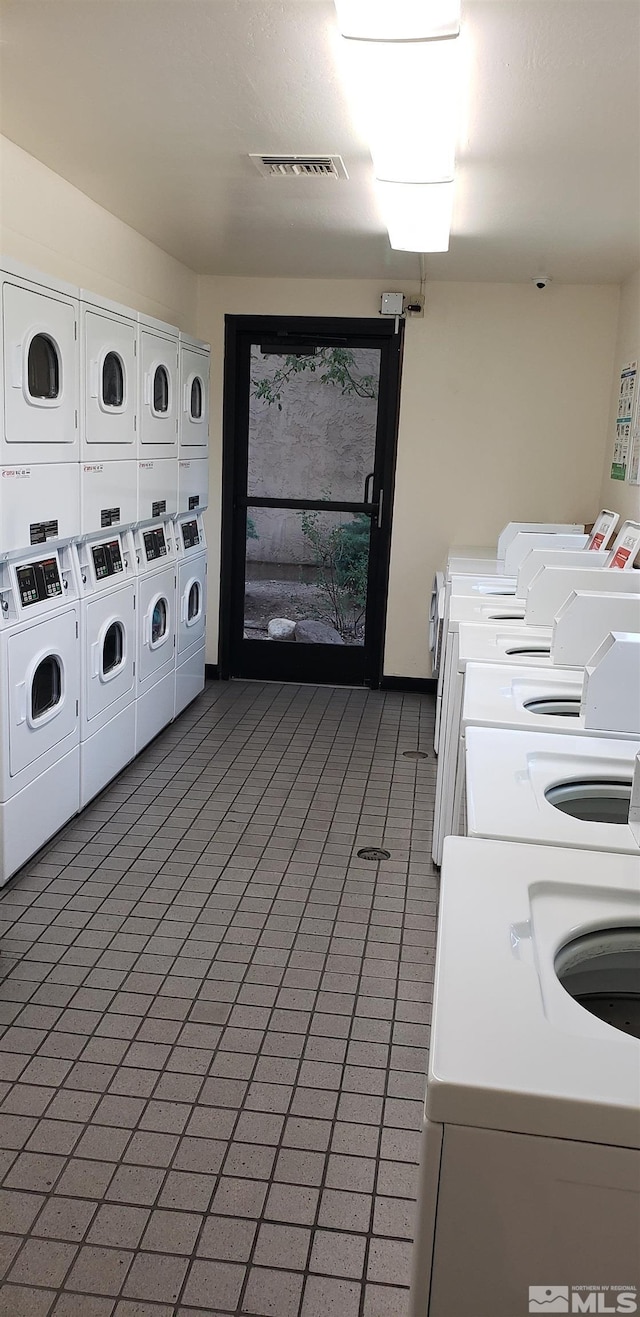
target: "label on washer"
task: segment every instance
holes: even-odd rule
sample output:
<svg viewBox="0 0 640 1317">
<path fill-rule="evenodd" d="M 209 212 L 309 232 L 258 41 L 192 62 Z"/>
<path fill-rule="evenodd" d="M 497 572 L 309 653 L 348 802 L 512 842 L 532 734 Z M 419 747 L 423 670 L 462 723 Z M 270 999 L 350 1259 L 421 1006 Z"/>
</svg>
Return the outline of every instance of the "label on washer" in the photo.
<svg viewBox="0 0 640 1317">
<path fill-rule="evenodd" d="M 199 495 L 194 495 L 189 497 L 188 504 L 188 510 L 193 510 L 198 507 L 200 502 Z"/>
<path fill-rule="evenodd" d="M 50 538 L 57 538 L 59 533 L 58 524 L 58 520 L 52 520 L 44 522 L 30 524 L 30 544 L 37 544 L 44 543 Z"/>
<path fill-rule="evenodd" d="M 101 528 L 108 528 L 120 521 L 121 517 L 121 511 L 120 507 L 101 509 Z"/>
<path fill-rule="evenodd" d="M 166 499 L 152 502 L 152 517 L 155 518 L 160 516 L 166 513 Z"/>
</svg>

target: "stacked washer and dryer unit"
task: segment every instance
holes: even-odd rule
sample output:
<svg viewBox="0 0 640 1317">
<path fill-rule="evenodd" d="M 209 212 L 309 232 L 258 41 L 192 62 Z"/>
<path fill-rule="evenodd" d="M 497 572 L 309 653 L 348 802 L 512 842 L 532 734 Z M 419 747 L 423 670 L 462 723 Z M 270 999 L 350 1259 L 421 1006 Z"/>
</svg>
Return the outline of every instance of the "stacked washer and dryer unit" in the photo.
<svg viewBox="0 0 640 1317">
<path fill-rule="evenodd" d="M 602 546 L 583 564 L 578 551 L 554 552 L 537 574 L 523 565 L 525 615 L 517 620 L 483 576 L 499 617 L 482 616 L 475 603 L 461 615 L 451 660 L 457 675 L 444 705 L 439 750 L 456 768 L 454 805 L 444 839 L 432 1030 L 424 1114 L 410 1317 L 514 1317 L 517 1313 L 640 1312 L 640 582 L 634 566 L 640 525 L 631 523 L 619 532 L 614 566 L 609 556 L 593 567 Z M 466 777 L 466 800 L 459 798 L 459 776 Z"/>
<path fill-rule="evenodd" d="M 122 769 L 204 686 L 206 595 L 206 542 L 202 518 L 208 494 L 209 347 L 172 327 L 90 293 L 2 261 L 2 412 L 0 491 L 0 885 Z"/>
</svg>

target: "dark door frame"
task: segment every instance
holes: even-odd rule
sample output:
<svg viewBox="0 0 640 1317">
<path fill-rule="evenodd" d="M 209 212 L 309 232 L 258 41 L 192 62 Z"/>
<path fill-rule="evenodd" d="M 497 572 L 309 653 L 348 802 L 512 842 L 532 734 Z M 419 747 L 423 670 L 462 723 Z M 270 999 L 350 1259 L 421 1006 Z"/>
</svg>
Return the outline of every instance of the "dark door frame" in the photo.
<svg viewBox="0 0 640 1317">
<path fill-rule="evenodd" d="M 357 318 L 226 315 L 224 375 L 220 616 L 219 647 L 220 677 L 227 680 L 236 673 L 232 673 L 232 643 L 234 631 L 240 624 L 233 587 L 236 565 L 245 555 L 245 526 L 243 518 L 234 515 L 241 510 L 246 488 L 240 489 L 240 481 L 246 481 L 246 468 L 238 459 L 237 437 L 248 433 L 249 398 L 243 371 L 239 369 L 245 344 L 267 337 L 282 341 L 284 352 L 288 340 L 333 338 L 368 339 L 370 346 L 381 346 L 380 380 L 377 439 L 383 442 L 383 459 L 379 483 L 383 496 L 378 524 L 376 552 L 369 580 L 367 619 L 372 640 L 368 655 L 369 677 L 366 684 L 376 689 L 382 682 L 398 428 L 404 323 L 391 318 L 381 320 Z M 332 682 L 331 646 L 325 646 L 326 680 Z M 300 676 L 285 676 L 281 680 L 306 680 Z"/>
</svg>

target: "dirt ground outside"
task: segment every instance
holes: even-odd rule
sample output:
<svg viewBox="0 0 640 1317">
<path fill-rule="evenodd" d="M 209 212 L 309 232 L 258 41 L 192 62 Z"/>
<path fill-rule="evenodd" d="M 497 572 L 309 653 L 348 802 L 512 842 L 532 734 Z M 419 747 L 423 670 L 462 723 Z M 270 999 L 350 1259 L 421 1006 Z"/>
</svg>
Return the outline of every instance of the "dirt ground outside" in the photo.
<svg viewBox="0 0 640 1317">
<path fill-rule="evenodd" d="M 286 618 L 294 622 L 311 619 L 323 621 L 330 625 L 335 625 L 326 597 L 316 584 L 311 582 L 282 579 L 247 579 L 245 586 L 244 628 L 247 639 L 269 639 L 268 624 L 274 618 Z M 359 635 L 354 638 L 345 637 L 345 643 L 360 645 L 364 644 L 364 635 Z"/>
</svg>

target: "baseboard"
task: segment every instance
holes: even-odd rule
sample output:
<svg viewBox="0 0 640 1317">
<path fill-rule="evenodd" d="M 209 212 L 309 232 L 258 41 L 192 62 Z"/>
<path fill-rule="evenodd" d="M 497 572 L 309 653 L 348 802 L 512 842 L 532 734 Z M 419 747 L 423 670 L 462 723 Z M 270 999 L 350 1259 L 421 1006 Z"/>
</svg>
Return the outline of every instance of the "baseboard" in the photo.
<svg viewBox="0 0 640 1317">
<path fill-rule="evenodd" d="M 436 694 L 437 686 L 437 681 L 433 678 L 416 678 L 400 676 L 383 676 L 381 683 L 381 690 L 400 691 L 415 693 Z"/>
<path fill-rule="evenodd" d="M 205 678 L 208 680 L 220 680 L 220 674 L 219 665 L 206 663 L 205 666 Z"/>
</svg>

